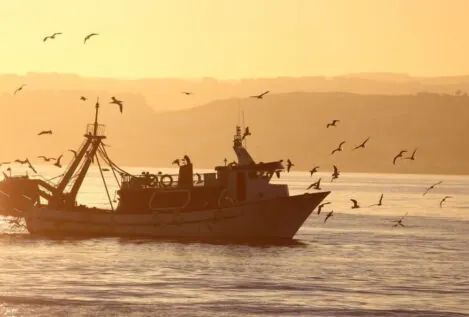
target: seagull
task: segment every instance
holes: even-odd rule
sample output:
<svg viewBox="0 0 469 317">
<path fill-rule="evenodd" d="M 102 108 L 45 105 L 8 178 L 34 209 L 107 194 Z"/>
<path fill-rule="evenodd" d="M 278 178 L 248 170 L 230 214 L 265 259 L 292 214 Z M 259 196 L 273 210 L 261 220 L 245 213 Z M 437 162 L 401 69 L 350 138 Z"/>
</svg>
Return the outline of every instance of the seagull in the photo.
<svg viewBox="0 0 469 317">
<path fill-rule="evenodd" d="M 326 222 L 329 218 L 333 216 L 333 210 L 329 212 L 326 216 L 324 220 L 324 223 L 326 223 Z"/>
<path fill-rule="evenodd" d="M 185 91 L 180 93 L 187 95 L 191 95 L 194 93 L 191 92 L 187 92 Z"/>
<path fill-rule="evenodd" d="M 26 84 L 22 84 L 21 86 L 17 88 L 14 92 L 14 95 L 16 95 L 16 93 L 22 91 L 25 86 L 26 86 Z"/>
<path fill-rule="evenodd" d="M 106 172 L 111 170 L 108 168 L 102 168 L 101 171 Z"/>
<path fill-rule="evenodd" d="M 85 101 L 87 100 L 87 98 L 83 96 L 82 97 L 81 95 L 80 100 Z"/>
<path fill-rule="evenodd" d="M 342 141 L 339 145 L 338 148 L 334 149 L 331 153 L 332 156 L 335 152 L 339 151 L 342 151 L 343 149 L 342 147 L 345 142 L 346 144 L 346 141 Z"/>
<path fill-rule="evenodd" d="M 445 196 L 440 202 L 440 209 L 442 206 L 442 204 L 447 200 L 445 199 L 452 198 L 452 196 Z"/>
<path fill-rule="evenodd" d="M 60 161 L 63 155 L 61 155 L 56 159 L 56 163 L 55 161 L 54 166 L 56 166 L 60 168 L 63 166 L 60 164 Z"/>
<path fill-rule="evenodd" d="M 356 150 L 360 148 L 365 148 L 366 143 L 367 143 L 370 138 L 369 136 L 366 140 L 365 140 L 359 145 L 352 149 L 355 150 Z"/>
<path fill-rule="evenodd" d="M 42 131 L 37 134 L 38 136 L 48 134 L 52 134 L 52 130 L 45 130 L 43 131 Z"/>
<path fill-rule="evenodd" d="M 191 164 L 191 161 L 189 157 L 187 156 L 189 155 L 184 155 L 184 157 L 183 158 L 186 164 L 187 165 Z"/>
<path fill-rule="evenodd" d="M 97 33 L 91 33 L 87 35 L 84 39 L 84 44 L 86 44 L 89 39 L 93 36 L 96 36 L 100 34 Z"/>
<path fill-rule="evenodd" d="M 245 131 L 242 137 L 242 140 L 244 140 L 246 136 L 250 136 L 251 134 L 251 133 L 248 126 L 245 128 Z"/>
<path fill-rule="evenodd" d="M 263 98 L 263 96 L 270 92 L 271 91 L 266 91 L 262 93 L 262 94 L 250 96 L 250 98 L 264 99 Z"/>
<path fill-rule="evenodd" d="M 32 165 L 28 159 L 27 160 L 28 162 L 27 163 L 29 168 L 36 174 L 37 174 L 37 171 L 36 170 Z"/>
<path fill-rule="evenodd" d="M 23 164 L 27 164 L 28 163 L 28 159 L 23 160 L 17 159 L 13 162 L 16 162 L 23 165 Z"/>
<path fill-rule="evenodd" d="M 403 219 L 405 219 L 403 218 L 407 216 L 407 213 L 399 219 L 397 220 L 391 221 L 396 223 L 392 226 L 395 227 L 399 226 L 397 225 L 404 227 L 405 227 L 402 222 Z"/>
<path fill-rule="evenodd" d="M 123 106 L 122 101 L 117 99 L 113 96 L 110 98 L 112 99 L 110 103 L 113 104 L 117 104 L 119 107 L 121 113 L 123 113 Z"/>
<path fill-rule="evenodd" d="M 316 189 L 317 190 L 321 190 L 320 186 L 321 178 L 319 178 L 318 181 L 315 182 L 308 186 L 306 190 L 308 190 L 312 188 Z"/>
<path fill-rule="evenodd" d="M 415 154 L 417 150 L 417 148 L 415 148 L 411 156 L 409 157 L 405 157 L 404 159 L 416 160 L 415 159 Z"/>
<path fill-rule="evenodd" d="M 340 122 L 340 120 L 334 119 L 332 122 L 327 124 L 326 127 L 327 128 L 329 128 L 331 126 L 336 127 L 336 123 Z"/>
<path fill-rule="evenodd" d="M 436 183 L 427 188 L 423 194 L 423 196 L 425 195 L 437 185 L 441 184 L 443 181 L 440 181 Z"/>
<path fill-rule="evenodd" d="M 290 159 L 287 159 L 287 172 L 289 172 L 291 168 L 291 167 L 295 166 L 291 161 Z"/>
<path fill-rule="evenodd" d="M 333 165 L 334 170 L 332 174 L 331 182 L 335 179 L 337 179 L 339 177 L 340 173 L 336 165 Z"/>
<path fill-rule="evenodd" d="M 55 33 L 52 34 L 52 35 L 44 37 L 43 40 L 43 42 L 45 42 L 49 39 L 55 39 L 56 34 L 57 35 L 61 35 L 63 33 L 57 32 Z"/>
<path fill-rule="evenodd" d="M 382 204 L 383 196 L 385 195 L 381 194 L 379 201 L 377 204 L 370 205 L 369 207 L 374 206 L 382 206 Z"/>
<path fill-rule="evenodd" d="M 53 157 L 49 158 L 44 156 L 38 156 L 38 158 L 42 158 L 45 162 L 48 162 L 52 160 L 55 160 L 55 158 L 51 158 Z"/>
<path fill-rule="evenodd" d="M 353 209 L 357 209 L 361 207 L 359 206 L 357 200 L 353 199 L 351 199 L 349 200 L 353 202 L 353 206 L 351 208 Z"/>
<path fill-rule="evenodd" d="M 176 164 L 176 165 L 180 166 L 180 159 L 175 159 L 172 163 L 172 164 Z"/>
<path fill-rule="evenodd" d="M 396 160 L 401 157 L 402 157 L 403 154 L 407 152 L 407 150 L 402 150 L 399 152 L 400 153 L 396 155 L 393 160 L 393 165 L 395 165 Z"/>
<path fill-rule="evenodd" d="M 77 157 L 77 152 L 76 151 L 72 149 L 69 149 L 67 150 L 73 153 L 75 158 Z"/>
<path fill-rule="evenodd" d="M 319 215 L 321 212 L 322 208 L 326 205 L 331 204 L 331 202 L 327 202 L 320 204 L 318 207 L 317 214 Z"/>
<path fill-rule="evenodd" d="M 310 172 L 310 176 L 311 176 L 316 172 L 318 171 L 319 166 L 315 166 L 314 168 L 309 171 Z"/>
</svg>

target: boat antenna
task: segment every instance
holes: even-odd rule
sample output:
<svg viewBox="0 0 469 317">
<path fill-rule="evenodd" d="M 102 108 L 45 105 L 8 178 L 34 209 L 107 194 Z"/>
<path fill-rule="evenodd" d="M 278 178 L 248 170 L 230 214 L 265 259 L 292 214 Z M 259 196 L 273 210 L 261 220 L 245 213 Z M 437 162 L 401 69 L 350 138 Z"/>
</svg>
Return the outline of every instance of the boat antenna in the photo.
<svg viewBox="0 0 469 317">
<path fill-rule="evenodd" d="M 95 114 L 94 131 L 94 136 L 97 136 L 98 122 L 99 103 L 99 97 L 97 97 L 97 100 L 95 106 Z"/>
<path fill-rule="evenodd" d="M 242 129 L 245 130 L 245 126 L 244 113 L 244 109 L 240 110 L 243 112 L 241 112 L 242 118 Z M 244 147 L 248 148 L 247 147 L 247 138 L 244 138 Z"/>
</svg>

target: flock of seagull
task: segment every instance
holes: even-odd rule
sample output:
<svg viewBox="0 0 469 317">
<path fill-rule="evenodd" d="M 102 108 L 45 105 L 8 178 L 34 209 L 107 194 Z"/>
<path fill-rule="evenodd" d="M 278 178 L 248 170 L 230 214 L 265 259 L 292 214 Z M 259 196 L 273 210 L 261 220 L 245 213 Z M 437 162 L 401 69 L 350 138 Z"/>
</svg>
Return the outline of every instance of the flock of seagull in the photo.
<svg viewBox="0 0 469 317">
<path fill-rule="evenodd" d="M 401 150 L 392 160 L 393 165 L 396 165 L 397 159 L 403 159 L 415 161 L 415 156 L 418 148 L 415 148 L 410 156 L 404 157 L 404 154 L 409 152 L 406 150 Z M 321 184 L 322 178 L 319 178 L 318 180 L 310 184 L 306 189 L 307 191 L 312 189 L 317 190 L 321 190 Z M 347 141 L 341 141 L 338 146 L 331 151 L 330 155 L 333 155 L 338 152 L 342 152 L 344 149 L 344 145 Z M 365 148 L 371 137 L 367 137 L 364 141 L 352 148 L 353 151 Z M 333 170 L 331 178 L 331 182 L 338 178 L 339 178 L 340 172 L 337 166 L 333 164 Z M 402 220 L 408 215 L 407 214 L 396 220 L 392 220 L 394 223 L 393 227 L 398 227 L 396 226 L 405 227 Z M 356 199 L 349 199 L 352 203 L 351 209 L 355 209 L 362 208 Z M 335 119 L 326 124 L 326 128 L 336 127 L 340 120 Z M 291 168 L 296 165 L 289 159 L 286 159 L 286 168 L 287 172 L 290 172 Z M 424 191 L 423 196 L 440 184 L 444 181 L 440 181 L 430 186 Z M 317 214 L 319 215 L 324 207 L 325 206 L 331 204 L 331 202 L 324 202 L 317 207 Z M 378 207 L 383 205 L 384 194 L 382 193 L 378 202 L 367 207 L 379 206 Z M 319 170 L 320 166 L 315 166 L 308 172 L 311 177 Z M 452 196 L 444 196 L 439 203 L 440 208 L 442 208 L 447 199 L 452 198 Z M 334 213 L 333 209 L 325 215 L 324 224 Z M 263 96 L 269 92 L 269 90 L 259 95 L 250 96 L 252 98 L 263 99 Z M 243 139 L 248 135 L 252 134 L 247 126 L 243 135 Z M 277 173 L 277 177 L 279 177 L 279 173 Z M 279 161 L 283 163 L 283 160 Z"/>
<path fill-rule="evenodd" d="M 391 160 L 394 166 L 398 159 L 406 159 L 414 161 L 417 148 L 415 148 L 410 156 L 404 157 L 408 150 L 402 150 Z M 46 162 L 53 161 L 55 167 L 62 168 L 61 161 L 63 154 L 56 158 L 52 157 L 47 157 L 42 155 L 37 157 Z M 27 157 L 25 160 L 17 159 L 13 161 L 22 165 L 26 164 L 36 175 L 36 170 Z M 117 105 L 121 114 L 123 113 L 123 101 L 112 96 L 109 103 Z M 321 177 L 318 180 L 308 186 L 305 190 L 321 190 Z M 331 182 L 340 177 L 340 172 L 337 166 L 333 164 L 333 170 L 331 178 Z M 367 137 L 362 143 L 352 148 L 353 151 L 365 148 L 371 137 Z M 341 141 L 338 146 L 331 151 L 331 155 L 344 150 L 344 145 L 347 141 Z M 44 43 L 51 40 L 55 40 L 56 36 L 64 34 L 60 32 L 56 32 L 43 38 Z M 394 224 L 393 227 L 401 226 L 406 227 L 402 222 L 407 213 L 397 220 L 393 220 Z M 326 124 L 326 128 L 331 128 L 336 127 L 340 120 L 335 119 Z M 271 91 L 267 90 L 260 94 L 249 96 L 250 98 L 261 99 Z M 351 209 L 356 209 L 361 208 L 357 199 L 349 199 L 352 203 Z M 430 191 L 443 182 L 440 181 L 427 188 L 423 194 L 424 197 Z M 331 204 L 331 202 L 324 202 L 317 207 L 317 214 L 319 215 L 325 206 Z M 83 43 L 86 44 L 89 39 L 100 34 L 97 33 L 89 33 L 84 38 Z M 294 165 L 290 159 L 286 159 L 286 169 L 288 173 Z M 53 135 L 53 130 L 39 131 L 38 136 L 45 135 Z M 315 166 L 307 172 L 312 176 L 319 170 L 320 166 Z M 15 95 L 23 90 L 27 84 L 22 84 L 12 93 Z M 379 202 L 367 207 L 378 206 L 382 206 L 384 194 L 381 194 Z M 247 126 L 242 137 L 243 140 L 252 133 Z M 334 211 L 332 210 L 325 215 L 324 224 L 333 215 Z M 446 196 L 441 199 L 439 204 L 441 208 L 447 199 L 452 198 L 452 196 Z M 187 96 L 193 95 L 193 92 L 187 91 L 180 92 Z M 0 162 L 0 166 L 11 164 L 12 162 Z M 88 101 L 87 97 L 81 96 L 80 101 Z M 68 149 L 74 154 L 75 158 L 77 154 L 75 150 Z M 95 104 L 99 105 L 99 96 Z M 7 169 L 11 174 L 11 169 L 9 166 Z M 225 164 L 228 162 L 225 157 Z M 173 161 L 174 164 L 179 162 Z M 104 167 L 102 170 L 107 171 Z M 279 177 L 279 172 L 276 176 Z"/>
</svg>

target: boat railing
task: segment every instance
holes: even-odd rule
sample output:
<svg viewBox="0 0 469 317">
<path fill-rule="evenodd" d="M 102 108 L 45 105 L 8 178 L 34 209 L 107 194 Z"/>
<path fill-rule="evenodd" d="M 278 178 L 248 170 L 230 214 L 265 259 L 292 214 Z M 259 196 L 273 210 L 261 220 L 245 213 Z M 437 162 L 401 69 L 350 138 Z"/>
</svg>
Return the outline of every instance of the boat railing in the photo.
<svg viewBox="0 0 469 317">
<path fill-rule="evenodd" d="M 179 184 L 179 174 L 151 174 L 145 172 L 139 175 L 122 175 L 122 188 L 177 188 Z M 193 173 L 193 186 L 204 186 L 205 184 L 212 185 L 216 180 L 216 173 Z"/>
</svg>

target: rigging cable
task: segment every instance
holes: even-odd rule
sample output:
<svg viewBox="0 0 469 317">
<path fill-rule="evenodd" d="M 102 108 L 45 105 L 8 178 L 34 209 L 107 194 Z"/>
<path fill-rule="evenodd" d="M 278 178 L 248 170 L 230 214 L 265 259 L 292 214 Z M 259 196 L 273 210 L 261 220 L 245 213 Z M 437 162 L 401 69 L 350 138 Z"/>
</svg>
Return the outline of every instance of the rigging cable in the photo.
<svg viewBox="0 0 469 317">
<path fill-rule="evenodd" d="M 103 182 L 105 188 L 109 201 L 109 203 L 111 207 L 112 211 L 114 211 L 114 209 L 110 195 L 108 189 L 104 176 L 103 172 L 101 168 L 101 165 L 99 161 L 98 155 L 95 155 L 95 156 L 98 166 Z"/>
</svg>

